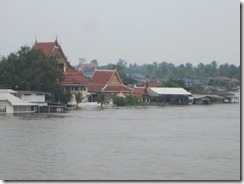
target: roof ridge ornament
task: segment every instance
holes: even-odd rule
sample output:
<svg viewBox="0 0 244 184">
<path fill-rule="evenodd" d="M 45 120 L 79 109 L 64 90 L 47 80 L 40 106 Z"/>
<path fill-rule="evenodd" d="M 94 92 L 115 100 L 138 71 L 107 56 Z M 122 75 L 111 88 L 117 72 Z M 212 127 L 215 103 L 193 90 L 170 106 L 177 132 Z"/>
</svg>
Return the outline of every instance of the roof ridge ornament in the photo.
<svg viewBox="0 0 244 184">
<path fill-rule="evenodd" d="M 59 45 L 58 42 L 58 33 L 56 36 L 55 43 L 57 43 L 57 45 Z"/>
<path fill-rule="evenodd" d="M 35 34 L 35 43 L 37 43 L 37 36 Z"/>
</svg>

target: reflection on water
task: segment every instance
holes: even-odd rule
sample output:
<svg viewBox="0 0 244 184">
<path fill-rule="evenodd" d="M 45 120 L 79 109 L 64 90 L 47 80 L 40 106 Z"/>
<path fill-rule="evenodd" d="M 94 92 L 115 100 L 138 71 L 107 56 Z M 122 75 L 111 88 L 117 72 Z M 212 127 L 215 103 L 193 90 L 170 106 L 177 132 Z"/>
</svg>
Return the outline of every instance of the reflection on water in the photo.
<svg viewBox="0 0 244 184">
<path fill-rule="evenodd" d="M 18 119 L 23 120 L 29 121 L 30 120 L 36 120 L 41 119 L 39 120 L 50 119 L 62 118 L 60 119 L 67 117 L 62 113 L 63 114 L 59 113 L 35 113 L 33 114 L 15 114 L 14 117 L 15 115 Z"/>
<path fill-rule="evenodd" d="M 0 116 L 0 178 L 7 180 L 240 180 L 240 106 L 236 104 L 225 104 L 221 105 L 199 106 L 144 107 L 94 109 L 90 108 L 76 110 L 65 113 L 12 115 Z"/>
</svg>

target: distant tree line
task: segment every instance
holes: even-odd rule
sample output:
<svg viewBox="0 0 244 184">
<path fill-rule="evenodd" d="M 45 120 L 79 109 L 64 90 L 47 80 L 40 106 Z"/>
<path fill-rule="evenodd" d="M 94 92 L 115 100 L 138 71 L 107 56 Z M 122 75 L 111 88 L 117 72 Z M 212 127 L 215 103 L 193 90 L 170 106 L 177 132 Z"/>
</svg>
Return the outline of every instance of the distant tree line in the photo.
<svg viewBox="0 0 244 184">
<path fill-rule="evenodd" d="M 115 64 L 110 64 L 98 67 L 104 69 L 113 69 L 116 67 L 122 79 L 126 78 L 126 74 L 141 74 L 149 78 L 155 78 L 160 80 L 163 79 L 176 79 L 184 77 L 188 77 L 194 79 L 203 80 L 210 77 L 223 76 L 240 80 L 240 66 L 236 66 L 232 64 L 225 63 L 218 66 L 217 62 L 213 61 L 209 64 L 200 63 L 196 66 L 194 66 L 190 63 L 182 64 L 176 67 L 174 64 L 170 63 L 164 61 L 159 63 L 155 62 L 151 64 L 147 64 L 139 65 L 135 63 L 128 65 L 126 61 L 122 59 L 118 59 L 120 60 Z"/>
</svg>

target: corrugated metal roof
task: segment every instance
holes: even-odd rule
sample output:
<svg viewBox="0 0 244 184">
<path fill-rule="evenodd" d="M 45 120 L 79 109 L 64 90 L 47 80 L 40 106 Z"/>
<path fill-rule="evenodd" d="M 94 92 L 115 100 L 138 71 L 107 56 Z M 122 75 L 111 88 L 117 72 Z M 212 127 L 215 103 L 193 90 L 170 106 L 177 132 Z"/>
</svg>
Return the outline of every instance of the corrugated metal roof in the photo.
<svg viewBox="0 0 244 184">
<path fill-rule="evenodd" d="M 0 93 L 13 93 L 11 94 L 16 93 L 18 92 L 11 89 L 0 89 Z"/>
<path fill-rule="evenodd" d="M 16 106 L 31 106 L 34 104 L 24 102 L 20 99 L 13 95 L 8 93 L 0 93 L 0 99 L 9 101 L 11 104 L 11 105 Z"/>
<path fill-rule="evenodd" d="M 195 94 L 194 93 L 193 98 L 197 99 L 204 98 L 208 98 L 208 97 L 217 99 L 221 99 L 225 98 L 217 95 L 204 94 L 200 95 L 202 94 Z"/>
<path fill-rule="evenodd" d="M 147 90 L 148 94 L 151 96 L 167 95 L 192 95 L 191 93 L 182 88 L 166 88 L 164 87 L 160 88 L 152 87 L 148 87 Z"/>
<path fill-rule="evenodd" d="M 51 95 L 51 93 L 39 91 L 18 91 L 15 93 L 24 94 L 28 93 L 35 94 L 46 94 Z"/>
</svg>

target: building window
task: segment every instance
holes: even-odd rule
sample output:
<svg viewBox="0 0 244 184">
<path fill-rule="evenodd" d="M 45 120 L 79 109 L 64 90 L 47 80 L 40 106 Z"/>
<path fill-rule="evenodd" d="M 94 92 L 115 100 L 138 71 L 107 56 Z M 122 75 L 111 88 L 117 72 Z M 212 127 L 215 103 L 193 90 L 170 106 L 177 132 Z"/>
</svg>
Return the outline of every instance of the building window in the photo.
<svg viewBox="0 0 244 184">
<path fill-rule="evenodd" d="M 6 105 L 4 104 L 0 104 L 0 114 L 5 114 L 6 112 Z"/>
<path fill-rule="evenodd" d="M 31 94 L 25 94 L 24 93 L 23 98 L 22 100 L 27 101 L 31 100 Z"/>
</svg>

